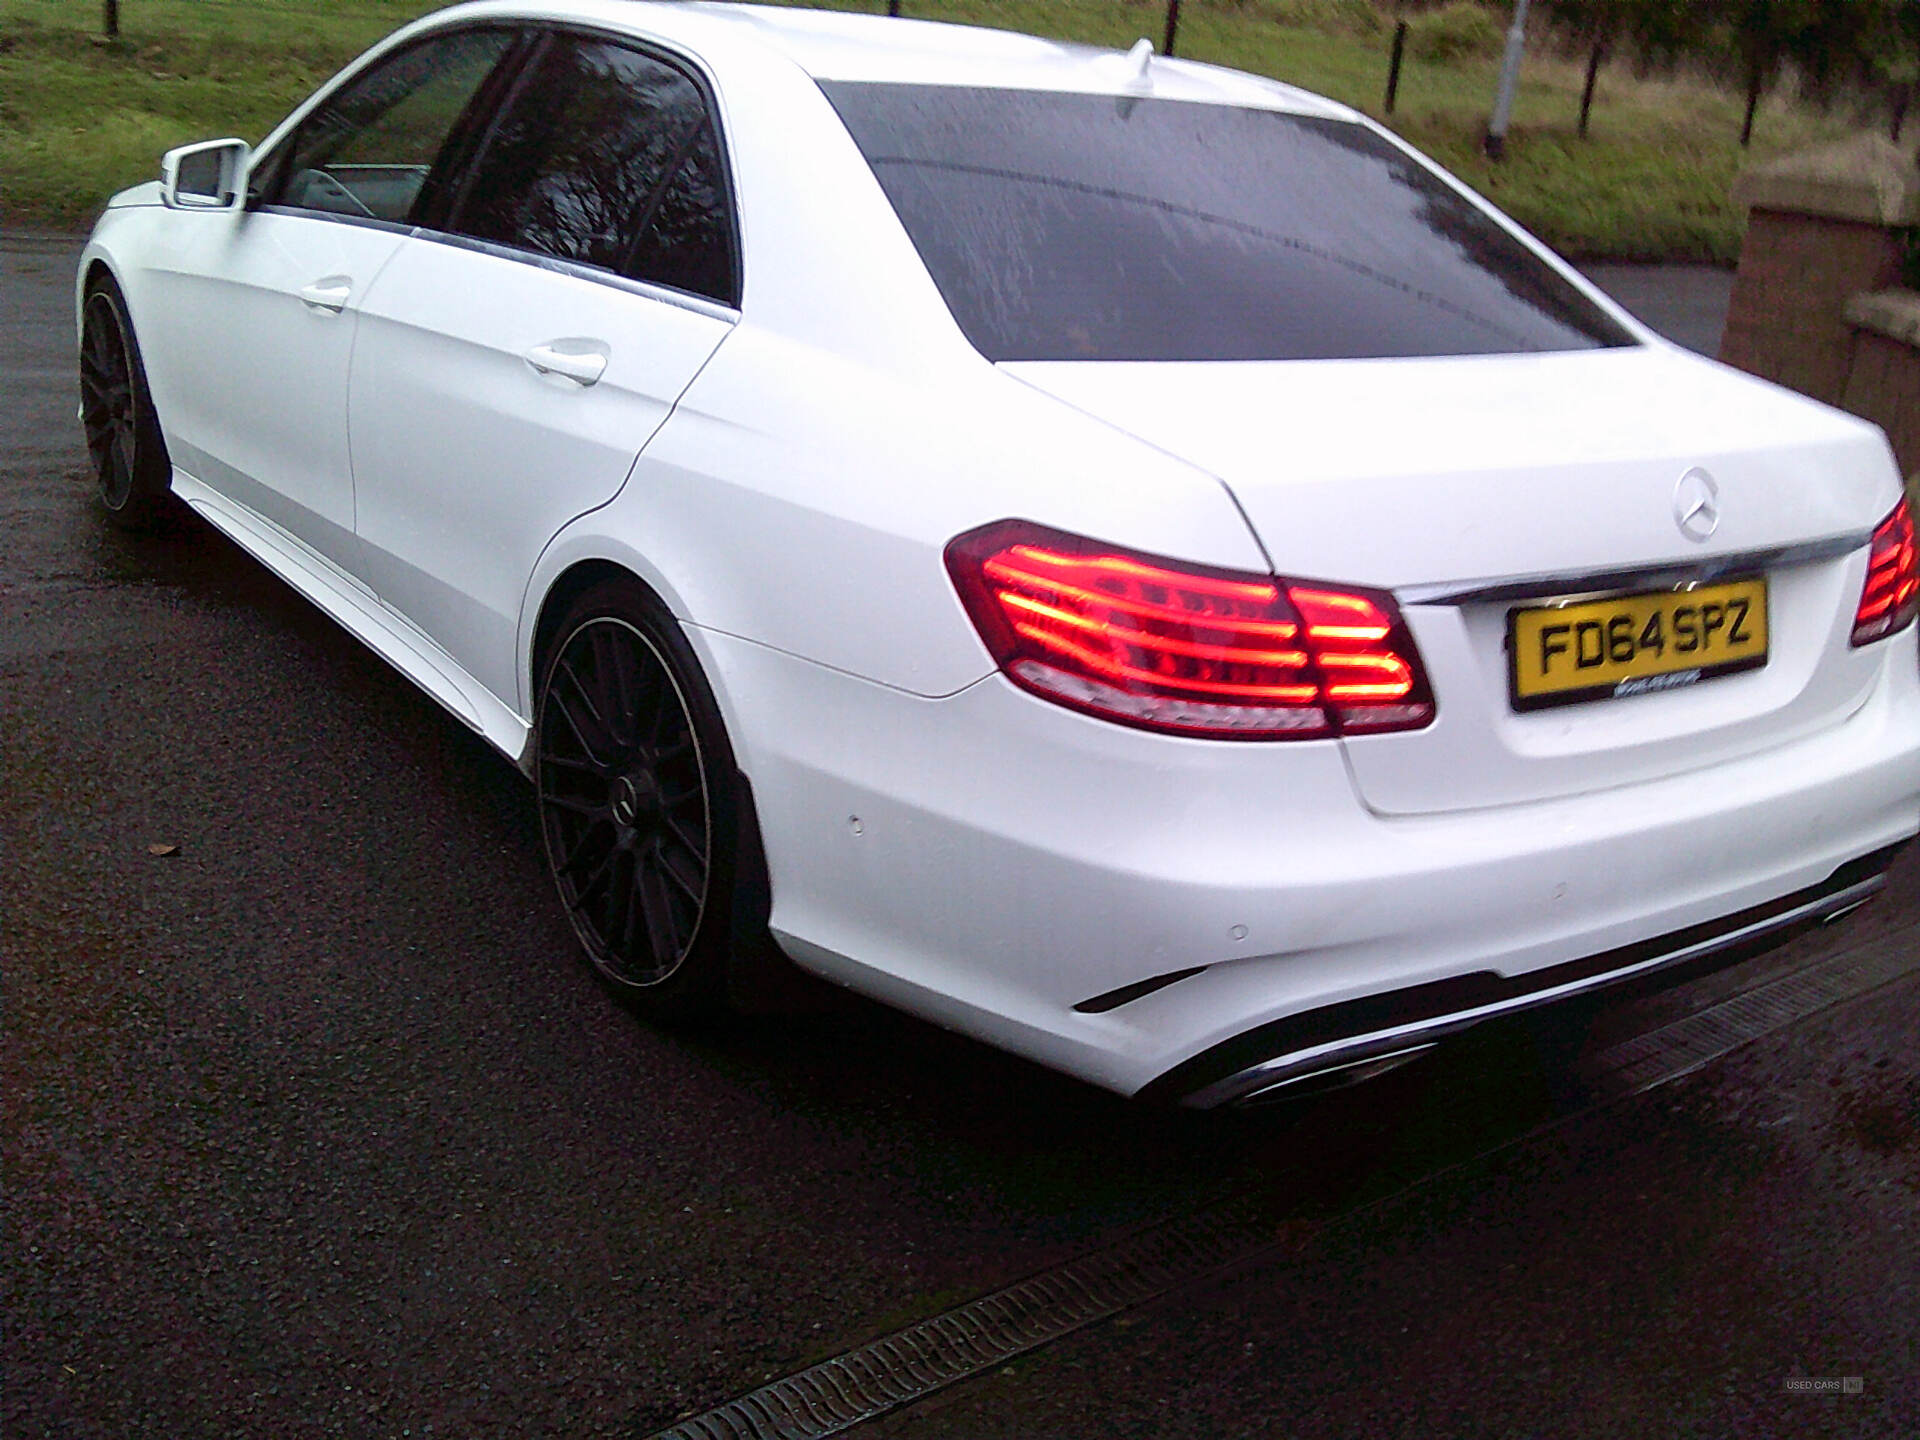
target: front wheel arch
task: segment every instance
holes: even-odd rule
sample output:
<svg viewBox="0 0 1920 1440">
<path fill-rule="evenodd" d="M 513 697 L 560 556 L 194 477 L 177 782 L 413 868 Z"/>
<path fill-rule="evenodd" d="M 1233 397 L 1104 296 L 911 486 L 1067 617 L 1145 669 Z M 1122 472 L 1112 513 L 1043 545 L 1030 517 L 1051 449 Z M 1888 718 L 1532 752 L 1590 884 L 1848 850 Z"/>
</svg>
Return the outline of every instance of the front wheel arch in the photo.
<svg viewBox="0 0 1920 1440">
<path fill-rule="evenodd" d="M 97 494 L 109 521 L 122 529 L 152 529 L 168 514 L 172 468 L 162 427 L 157 415 L 140 346 L 123 288 L 105 263 L 97 259 L 89 266 L 79 293 L 78 339 L 82 424 L 95 474 Z"/>
<path fill-rule="evenodd" d="M 75 299 L 76 339 L 81 329 L 85 296 L 103 282 L 110 282 L 124 291 L 111 267 L 105 259 L 96 257 L 87 266 L 80 280 Z"/>
</svg>

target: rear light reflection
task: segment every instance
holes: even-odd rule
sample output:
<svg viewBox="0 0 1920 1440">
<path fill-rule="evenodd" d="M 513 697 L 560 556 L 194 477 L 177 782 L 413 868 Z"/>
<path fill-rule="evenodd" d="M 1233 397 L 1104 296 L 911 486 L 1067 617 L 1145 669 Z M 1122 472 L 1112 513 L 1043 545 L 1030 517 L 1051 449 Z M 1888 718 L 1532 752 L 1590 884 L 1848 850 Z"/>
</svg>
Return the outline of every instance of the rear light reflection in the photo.
<svg viewBox="0 0 1920 1440">
<path fill-rule="evenodd" d="M 1915 526 L 1909 505 L 1904 499 L 1874 533 L 1869 560 L 1868 571 L 1852 634 L 1852 644 L 1859 647 L 1906 629 L 1920 612 L 1920 556 L 1916 555 Z"/>
<path fill-rule="evenodd" d="M 1416 652 L 1390 596 L 1296 584 L 1271 577 L 1199 567 L 1121 551 L 1023 522 L 1007 521 L 961 536 L 946 548 L 947 565 L 967 611 L 997 663 L 1017 684 L 1047 699 L 1126 724 L 1172 733 L 1234 739 L 1298 739 L 1421 728 L 1432 721 L 1435 706 Z"/>
</svg>

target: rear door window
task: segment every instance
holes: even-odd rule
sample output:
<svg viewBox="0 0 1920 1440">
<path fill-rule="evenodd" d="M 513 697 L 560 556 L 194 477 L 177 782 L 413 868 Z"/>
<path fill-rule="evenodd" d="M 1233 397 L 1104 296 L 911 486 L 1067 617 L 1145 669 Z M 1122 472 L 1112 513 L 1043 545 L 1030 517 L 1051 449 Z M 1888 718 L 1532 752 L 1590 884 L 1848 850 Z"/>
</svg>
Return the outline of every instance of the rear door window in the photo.
<svg viewBox="0 0 1920 1440">
<path fill-rule="evenodd" d="M 467 236 L 675 288 L 729 304 L 737 301 L 732 226 L 718 136 L 702 89 L 686 72 L 648 53 L 592 37 L 554 33 L 536 57 L 484 144 L 449 228 Z"/>
<path fill-rule="evenodd" d="M 470 105 L 513 44 L 511 31 L 486 27 L 430 37 L 384 59 L 330 95 L 300 124 L 259 197 L 265 201 L 298 209 L 409 224 L 428 189 L 429 178 Z"/>
<path fill-rule="evenodd" d="M 959 324 L 976 348 L 992 360 L 1261 360 L 1460 355 L 1585 349 L 1634 343 L 1628 333 L 1481 209 L 1392 143 L 1357 123 L 1255 109 L 1149 98 L 877 83 L 823 82 L 823 89 L 860 147 Z"/>
</svg>

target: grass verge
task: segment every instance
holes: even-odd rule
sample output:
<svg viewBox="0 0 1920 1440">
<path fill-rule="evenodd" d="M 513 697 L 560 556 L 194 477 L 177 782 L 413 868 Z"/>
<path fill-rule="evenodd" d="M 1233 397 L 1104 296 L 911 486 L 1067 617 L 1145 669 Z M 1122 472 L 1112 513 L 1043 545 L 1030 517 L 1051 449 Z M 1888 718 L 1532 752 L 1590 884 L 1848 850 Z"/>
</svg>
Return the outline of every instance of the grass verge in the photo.
<svg viewBox="0 0 1920 1440">
<path fill-rule="evenodd" d="M 305 94 L 375 38 L 437 5 L 428 0 L 363 0 L 330 7 L 321 0 L 122 0 L 122 38 L 108 45 L 97 41 L 98 7 L 89 0 L 0 0 L 0 219 L 9 225 L 82 229 L 112 191 L 154 175 L 159 154 L 172 145 L 231 133 L 257 142 Z M 1504 163 L 1495 166 L 1478 149 L 1498 66 L 1482 35 L 1416 34 L 1392 124 L 1557 247 L 1578 258 L 1732 262 L 1745 221 L 1729 197 L 1741 163 L 1845 134 L 1846 123 L 1785 102 L 1768 103 L 1751 157 L 1737 147 L 1740 101 L 1702 82 L 1639 80 L 1618 69 L 1603 73 L 1591 140 L 1575 137 L 1581 67 L 1544 54 L 1530 53 Z M 1270 74 L 1380 115 L 1388 31 L 1370 0 L 1187 0 L 1180 35 L 1181 55 Z M 1164 0 L 905 0 L 912 16 L 998 26 L 1111 46 L 1161 34 Z M 827 9 L 884 10 L 883 0 L 827 0 Z"/>
</svg>

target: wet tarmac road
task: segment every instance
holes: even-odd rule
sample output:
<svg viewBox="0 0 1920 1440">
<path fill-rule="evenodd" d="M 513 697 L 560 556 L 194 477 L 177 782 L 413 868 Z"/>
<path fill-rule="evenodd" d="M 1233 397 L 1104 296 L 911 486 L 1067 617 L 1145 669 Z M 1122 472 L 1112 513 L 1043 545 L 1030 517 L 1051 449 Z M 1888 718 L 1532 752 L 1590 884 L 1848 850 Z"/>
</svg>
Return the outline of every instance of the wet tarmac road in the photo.
<svg viewBox="0 0 1920 1440">
<path fill-rule="evenodd" d="M 639 1024 L 595 988 L 549 895 L 526 786 L 507 764 L 214 532 L 190 520 L 158 539 L 121 538 L 91 513 L 73 404 L 66 302 L 71 245 L 0 245 L 0 975 L 4 996 L 0 1435 L 20 1437 L 643 1435 L 779 1374 L 1219 1196 L 1252 1196 L 1297 1242 L 874 1423 L 872 1433 L 910 1435 L 1920 1435 L 1920 981 L 1909 977 L 1773 1034 L 1666 1088 L 1601 1105 L 1519 1028 L 1488 1033 L 1420 1071 L 1297 1109 L 1238 1119 L 1159 1116 L 851 999 L 691 1038 Z M 1731 975 L 1607 1017 L 1601 1037 L 1628 1033 L 1842 948 L 1911 952 L 1920 923 L 1920 867 L 1909 857 L 1873 910 Z M 1789 1392 L 1791 1378 L 1861 1376 L 1859 1395 Z"/>
</svg>

